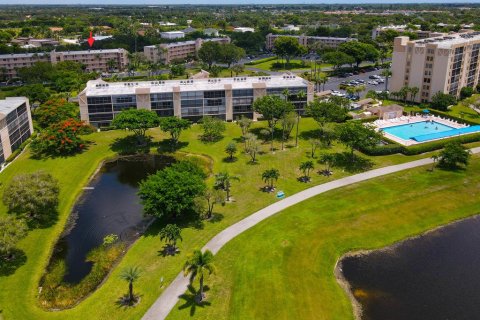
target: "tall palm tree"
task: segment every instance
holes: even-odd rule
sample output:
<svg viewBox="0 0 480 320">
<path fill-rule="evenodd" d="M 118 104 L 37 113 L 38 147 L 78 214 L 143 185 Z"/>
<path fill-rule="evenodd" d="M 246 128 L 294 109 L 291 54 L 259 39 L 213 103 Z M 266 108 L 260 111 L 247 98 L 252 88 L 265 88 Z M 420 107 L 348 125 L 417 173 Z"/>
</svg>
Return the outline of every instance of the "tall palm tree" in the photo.
<svg viewBox="0 0 480 320">
<path fill-rule="evenodd" d="M 284 150 L 285 132 L 285 121 L 282 121 L 282 143 L 281 147 L 283 151 Z M 287 88 L 286 88 L 282 91 L 282 95 L 284 96 L 286 102 L 288 102 L 291 94 L 289 89 Z M 284 113 L 282 117 L 282 118 L 286 117 L 287 113 Z"/>
<path fill-rule="evenodd" d="M 298 147 L 298 140 L 299 128 L 300 116 L 300 112 L 298 109 L 297 113 L 296 130 L 295 143 L 295 147 Z M 307 93 L 306 92 L 302 90 L 303 91 L 299 91 L 297 95 L 298 99 L 303 102 L 303 100 L 307 97 Z M 303 109 L 305 106 L 306 105 L 303 105 Z"/>
<path fill-rule="evenodd" d="M 389 77 L 393 76 L 392 75 L 392 71 L 389 69 L 384 69 L 381 73 L 381 75 L 385 77 L 385 91 L 388 91 L 388 85 Z"/>
<path fill-rule="evenodd" d="M 135 299 L 133 291 L 133 283 L 139 278 L 141 274 L 141 270 L 137 267 L 126 267 L 128 268 L 124 269 L 120 275 L 121 278 L 129 283 L 129 291 L 128 302 L 131 303 L 135 301 Z"/>
<path fill-rule="evenodd" d="M 415 98 L 419 91 L 419 88 L 417 87 L 412 87 L 408 90 L 410 90 L 410 94 L 412 102 L 415 102 Z"/>
<path fill-rule="evenodd" d="M 275 189 L 274 188 L 274 182 L 277 181 L 280 176 L 279 170 L 274 168 L 266 170 L 262 173 L 262 180 L 266 183 L 268 184 L 268 188 L 271 190 Z"/>
<path fill-rule="evenodd" d="M 240 180 L 238 176 L 231 175 L 227 172 L 219 172 L 221 173 L 215 175 L 215 186 L 224 190 L 225 190 L 226 194 L 226 199 L 227 203 L 230 200 L 231 182 L 233 180 L 239 181 Z"/>
<path fill-rule="evenodd" d="M 183 268 L 185 276 L 190 275 L 190 282 L 194 281 L 196 277 L 199 277 L 199 281 L 200 285 L 198 296 L 198 301 L 202 301 L 204 297 L 204 279 L 205 275 L 215 273 L 215 267 L 213 261 L 214 257 L 212 251 L 206 250 L 203 254 L 201 250 L 195 250 L 192 255 L 190 255 Z"/>
<path fill-rule="evenodd" d="M 308 182 L 310 179 L 310 170 L 312 170 L 314 169 L 314 165 L 313 161 L 309 160 L 308 161 L 302 162 L 299 167 L 299 169 L 303 172 L 304 176 Z"/>
</svg>

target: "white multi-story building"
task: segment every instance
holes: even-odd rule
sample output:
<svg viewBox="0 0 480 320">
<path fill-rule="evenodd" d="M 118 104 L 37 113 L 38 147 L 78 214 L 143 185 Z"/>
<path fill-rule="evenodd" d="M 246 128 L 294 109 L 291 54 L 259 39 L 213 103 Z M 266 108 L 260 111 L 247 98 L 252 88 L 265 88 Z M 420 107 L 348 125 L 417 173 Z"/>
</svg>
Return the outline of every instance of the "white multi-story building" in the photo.
<svg viewBox="0 0 480 320">
<path fill-rule="evenodd" d="M 146 46 L 144 48 L 144 55 L 147 60 L 154 63 L 159 63 L 168 64 L 176 60 L 184 60 L 190 57 L 195 57 L 198 51 L 205 42 L 212 41 L 222 43 L 230 43 L 230 37 L 224 37 L 222 38 L 200 39 L 188 41 Z"/>
<path fill-rule="evenodd" d="M 267 50 L 271 50 L 274 48 L 276 39 L 283 36 L 292 37 L 297 39 L 300 45 L 313 49 L 318 49 L 323 47 L 328 48 L 337 48 L 340 44 L 357 39 L 351 38 L 329 37 L 308 36 L 302 35 L 301 36 L 295 35 L 288 35 L 270 34 L 266 35 L 266 46 Z"/>
<path fill-rule="evenodd" d="M 387 26 L 381 26 L 373 29 L 372 32 L 372 36 L 371 34 L 372 39 L 376 39 L 377 37 L 383 33 L 388 30 L 392 30 L 396 31 L 400 33 L 409 32 L 413 33 L 417 35 L 418 39 L 424 39 L 433 37 L 437 37 L 445 35 L 445 33 L 440 32 L 428 31 L 424 31 L 420 30 L 420 25 L 413 25 L 418 29 L 414 30 L 415 29 L 411 29 L 406 25 L 391 25 Z"/>
<path fill-rule="evenodd" d="M 414 98 L 418 102 L 426 102 L 431 100 L 432 96 L 438 92 L 446 93 L 458 96 L 462 87 L 476 87 L 479 82 L 480 32 L 452 34 L 447 36 L 412 41 L 404 36 L 395 38 L 394 43 L 392 62 L 392 77 L 390 83 L 390 91 L 398 91 L 405 86 L 419 88 L 419 94 Z"/>
<path fill-rule="evenodd" d="M 237 27 L 232 30 L 235 32 L 244 33 L 249 32 L 253 32 L 251 33 L 255 32 L 255 29 L 254 28 L 246 27 Z"/>
<path fill-rule="evenodd" d="M 174 116 L 191 119 L 195 121 L 204 116 L 213 116 L 229 121 L 244 116 L 256 119 L 257 115 L 253 113 L 252 105 L 255 99 L 267 95 L 279 95 L 283 97 L 284 90 L 288 89 L 290 93 L 289 99 L 295 106 L 296 112 L 303 113 L 307 102 L 313 100 L 313 85 L 304 79 L 294 75 L 287 74 L 275 76 L 246 77 L 182 80 L 108 83 L 101 80 L 89 81 L 86 87 L 79 95 L 79 100 L 81 119 L 97 127 L 108 126 L 117 113 L 123 110 L 132 108 L 153 110 L 160 116 Z M 298 92 L 305 92 L 304 97 Z"/>
<path fill-rule="evenodd" d="M 105 72 L 112 68 L 118 70 L 123 70 L 128 64 L 128 51 L 121 49 L 105 49 L 101 50 L 67 51 L 62 52 L 52 51 L 53 52 L 33 53 L 9 54 L 0 55 L 0 74 L 8 78 L 12 78 L 17 76 L 17 70 L 21 68 L 34 66 L 33 65 L 38 62 L 49 62 L 53 64 L 63 61 L 74 61 L 84 64 L 87 71 L 92 71 Z"/>
<path fill-rule="evenodd" d="M 161 32 L 160 34 L 161 38 L 168 39 L 176 39 L 183 38 L 185 37 L 185 33 L 182 31 L 169 31 L 165 32 Z"/>
<path fill-rule="evenodd" d="M 4 100 L 0 100 L 0 164 L 4 163 L 12 153 L 20 147 L 22 143 L 26 141 L 31 135 L 33 131 L 32 119 L 31 116 L 29 102 L 27 98 L 23 97 L 9 97 Z"/>
</svg>

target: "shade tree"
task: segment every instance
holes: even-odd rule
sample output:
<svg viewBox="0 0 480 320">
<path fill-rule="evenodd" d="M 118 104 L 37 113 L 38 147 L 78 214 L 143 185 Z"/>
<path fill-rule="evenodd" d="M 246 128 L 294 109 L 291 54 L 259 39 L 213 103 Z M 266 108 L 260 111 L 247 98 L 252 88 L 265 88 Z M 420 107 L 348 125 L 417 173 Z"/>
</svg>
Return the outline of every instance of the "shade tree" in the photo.
<svg viewBox="0 0 480 320">
<path fill-rule="evenodd" d="M 181 235 L 181 229 L 175 224 L 168 224 L 160 230 L 158 235 L 159 235 L 161 241 L 165 241 L 167 244 L 167 249 L 166 251 L 170 254 L 175 254 L 178 250 L 176 245 L 178 241 L 182 241 L 183 239 Z"/>
<path fill-rule="evenodd" d="M 137 137 L 138 142 L 144 142 L 146 137 L 146 131 L 150 128 L 158 126 L 160 122 L 158 115 L 153 111 L 142 109 L 129 109 L 121 112 L 115 116 L 111 123 L 112 126 L 118 129 L 124 129 L 133 131 L 135 136 Z"/>
<path fill-rule="evenodd" d="M 171 139 L 173 147 L 177 146 L 181 132 L 191 127 L 191 122 L 188 120 L 172 116 L 174 117 L 164 117 L 159 119 L 159 125 L 161 130 L 165 132 L 170 134 Z"/>
</svg>

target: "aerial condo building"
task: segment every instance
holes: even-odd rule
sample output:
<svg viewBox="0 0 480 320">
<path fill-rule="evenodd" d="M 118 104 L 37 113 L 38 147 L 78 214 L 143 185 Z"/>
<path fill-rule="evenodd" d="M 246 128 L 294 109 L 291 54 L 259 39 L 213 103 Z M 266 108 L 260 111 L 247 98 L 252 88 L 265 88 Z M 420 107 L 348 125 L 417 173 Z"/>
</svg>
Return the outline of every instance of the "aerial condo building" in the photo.
<svg viewBox="0 0 480 320">
<path fill-rule="evenodd" d="M 415 98 L 416 102 L 428 102 L 438 91 L 459 97 L 461 87 L 476 87 L 479 81 L 480 32 L 468 32 L 420 40 L 410 41 L 409 37 L 395 37 L 392 62 L 392 77 L 390 83 L 390 91 L 395 92 L 406 86 L 419 88 L 419 93 Z"/>
<path fill-rule="evenodd" d="M 337 48 L 341 44 L 350 41 L 357 40 L 354 38 L 332 37 L 309 36 L 301 35 L 293 35 L 271 34 L 266 35 L 266 46 L 267 50 L 272 50 L 275 46 L 275 40 L 279 37 L 292 37 L 297 39 L 299 44 L 306 47 L 311 48 Z"/>
<path fill-rule="evenodd" d="M 28 98 L 22 97 L 8 97 L 4 100 L 0 100 L 0 165 L 4 163 L 6 159 L 26 141 L 31 135 L 33 131 L 33 127 Z"/>
<path fill-rule="evenodd" d="M 109 69 L 124 70 L 128 64 L 128 50 L 120 49 L 87 50 L 77 51 L 56 51 L 36 53 L 4 54 L 0 56 L 0 70 L 8 79 L 17 76 L 17 70 L 21 68 L 33 66 L 36 62 L 48 62 L 54 64 L 63 61 L 72 61 L 81 63 L 85 66 L 85 70 L 89 72 L 97 71 L 100 72 L 107 72 Z"/>
<path fill-rule="evenodd" d="M 286 88 L 289 92 L 289 100 L 294 104 L 296 111 L 302 114 L 307 102 L 313 100 L 313 85 L 305 79 L 289 74 L 274 76 L 246 77 L 177 80 L 161 81 L 125 82 L 107 83 L 101 80 L 88 81 L 86 88 L 79 95 L 79 100 L 81 119 L 97 127 L 108 126 L 117 113 L 130 108 L 153 110 L 160 116 L 175 116 L 195 121 L 204 116 L 213 116 L 228 121 L 234 120 L 243 115 L 250 118 L 256 119 L 257 115 L 253 113 L 252 105 L 254 100 L 265 95 L 279 95 L 283 97 Z"/>
</svg>

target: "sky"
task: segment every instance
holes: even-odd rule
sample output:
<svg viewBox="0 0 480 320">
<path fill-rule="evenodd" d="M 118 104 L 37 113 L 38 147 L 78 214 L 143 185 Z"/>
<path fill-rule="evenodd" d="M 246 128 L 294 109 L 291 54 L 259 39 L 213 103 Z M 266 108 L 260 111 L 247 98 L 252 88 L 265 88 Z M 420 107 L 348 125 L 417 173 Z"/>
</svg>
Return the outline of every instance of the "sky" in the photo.
<svg viewBox="0 0 480 320">
<path fill-rule="evenodd" d="M 374 3 L 388 4 L 389 3 L 416 3 L 420 2 L 425 3 L 480 3 L 480 0 L 412 0 L 104 0 L 100 1 L 96 0 L 0 0 L 0 5 L 11 4 L 17 5 L 22 4 L 31 4 L 38 5 L 47 4 L 51 5 L 53 4 L 60 5 L 64 4 L 77 5 L 94 5 L 99 6 L 99 2 L 103 5 L 121 5 L 134 4 L 138 5 L 147 4 L 155 4 L 159 5 L 172 4 L 209 4 L 213 5 L 218 4 L 327 4 L 351 4 Z"/>
</svg>

